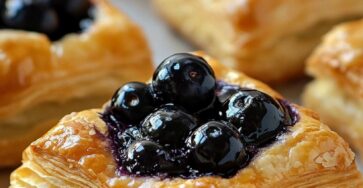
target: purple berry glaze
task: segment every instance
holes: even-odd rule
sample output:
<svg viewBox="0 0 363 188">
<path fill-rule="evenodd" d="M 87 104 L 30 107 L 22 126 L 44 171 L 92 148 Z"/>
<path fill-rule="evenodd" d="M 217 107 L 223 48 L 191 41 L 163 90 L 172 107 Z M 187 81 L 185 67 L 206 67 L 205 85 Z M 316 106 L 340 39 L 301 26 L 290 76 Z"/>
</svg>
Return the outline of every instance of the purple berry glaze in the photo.
<svg viewBox="0 0 363 188">
<path fill-rule="evenodd" d="M 272 144 L 283 134 L 288 131 L 288 127 L 293 125 L 299 121 L 298 111 L 287 101 L 279 99 L 275 99 L 281 106 L 285 118 L 283 128 L 279 130 L 279 133 L 265 143 L 261 145 L 248 144 L 242 141 L 245 146 L 240 158 L 237 160 L 238 164 L 226 165 L 230 169 L 205 171 L 194 163 L 195 159 L 191 156 L 195 156 L 196 151 L 189 148 L 186 140 L 185 145 L 169 146 L 163 146 L 159 144 L 151 138 L 141 132 L 142 122 L 131 125 L 122 121 L 122 117 L 116 117 L 112 108 L 107 108 L 101 116 L 106 123 L 109 131 L 108 138 L 111 146 L 111 150 L 119 167 L 118 172 L 120 176 L 134 176 L 136 177 L 149 176 L 161 178 L 171 178 L 178 177 L 188 179 L 204 176 L 220 176 L 224 178 L 228 178 L 233 176 L 241 169 L 248 165 L 255 155 L 259 153 L 262 148 L 267 147 Z M 196 113 L 191 115 L 197 119 L 198 127 L 209 121 L 216 120 L 223 122 L 226 121 L 223 110 L 219 109 L 231 96 L 242 90 L 248 90 L 248 88 L 242 88 L 239 86 L 226 83 L 222 81 L 217 81 L 215 94 L 218 99 L 216 103 L 211 109 L 207 109 L 205 114 L 201 115 Z M 151 159 L 156 164 L 147 170 L 143 167 L 153 165 L 149 163 L 144 164 L 143 155 L 148 154 L 161 157 Z M 139 157 L 133 165 L 128 165 L 130 160 L 130 155 L 135 158 L 134 154 Z M 131 150 L 136 147 L 143 148 L 137 150 L 139 153 Z M 228 131 L 237 130 L 236 128 L 230 129 L 223 128 Z M 159 148 L 154 151 L 147 148 Z M 139 146 L 140 142 L 146 146 L 144 147 Z M 154 112 L 161 107 L 156 106 Z M 232 125 L 225 123 L 227 127 Z M 236 146 L 228 145 L 233 148 Z M 198 132 L 192 134 L 198 135 Z M 231 135 L 236 133 L 227 133 Z"/>
</svg>

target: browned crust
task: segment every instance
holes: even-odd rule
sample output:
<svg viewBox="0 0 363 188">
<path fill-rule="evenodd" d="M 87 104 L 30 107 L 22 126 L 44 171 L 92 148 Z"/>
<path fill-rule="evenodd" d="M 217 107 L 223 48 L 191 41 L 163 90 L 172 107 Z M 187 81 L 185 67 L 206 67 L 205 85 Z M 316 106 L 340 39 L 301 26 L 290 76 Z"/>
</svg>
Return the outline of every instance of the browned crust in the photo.
<svg viewBox="0 0 363 188">
<path fill-rule="evenodd" d="M 73 107 L 67 113 L 93 107 L 101 106 L 124 81 L 144 81 L 152 71 L 151 53 L 141 30 L 124 15 L 105 0 L 95 0 L 97 11 L 95 21 L 88 30 L 80 34 L 69 34 L 60 40 L 52 43 L 44 34 L 13 30 L 0 30 L 0 37 L 0 135 L 7 134 L 0 137 L 0 146 L 1 154 L 0 167 L 17 165 L 20 163 L 21 153 L 32 141 L 42 135 L 64 115 L 58 108 L 69 109 L 68 105 Z M 93 100 L 76 106 L 68 101 L 85 99 L 91 95 Z M 31 119 L 40 114 L 44 116 L 37 121 Z M 49 113 L 43 110 L 48 109 L 52 106 L 51 110 L 58 113 Z M 10 129 L 11 133 L 5 132 Z"/>
<path fill-rule="evenodd" d="M 300 116 L 300 120 L 285 134 L 269 147 L 263 149 L 259 155 L 246 167 L 238 172 L 234 177 L 227 179 L 212 176 L 186 180 L 178 178 L 161 180 L 156 178 L 138 178 L 126 176 L 119 176 L 116 172 L 116 166 L 106 139 L 107 133 L 107 126 L 99 116 L 100 109 L 74 113 L 63 118 L 60 123 L 26 149 L 23 156 L 23 165 L 11 174 L 11 183 L 13 187 L 31 185 L 68 186 L 105 187 L 188 187 L 276 187 L 280 185 L 287 187 L 358 187 L 363 185 L 360 173 L 357 171 L 354 161 L 354 155 L 345 141 L 326 126 L 320 123 L 314 113 L 301 107 L 294 105 Z M 263 91 L 272 96 L 280 98 L 280 95 L 264 84 L 235 71 L 226 68 L 203 53 L 199 52 L 197 54 L 203 56 L 210 64 L 214 68 L 217 78 L 233 84 L 237 84 L 243 87 L 255 88 Z"/>
<path fill-rule="evenodd" d="M 242 1 L 232 0 L 207 2 L 203 1 L 175 1 L 153 0 L 155 6 L 158 11 L 171 27 L 194 44 L 199 48 L 206 51 L 227 65 L 244 72 L 253 77 L 269 83 L 276 84 L 302 77 L 303 73 L 305 59 L 311 52 L 318 43 L 322 34 L 327 31 L 333 25 L 345 20 L 351 20 L 362 16 L 363 6 L 357 1 L 349 1 L 336 0 L 327 2 L 317 1 L 309 1 L 302 4 L 284 0 L 273 1 L 261 0 L 252 0 Z M 203 23 L 212 23 L 219 26 L 210 29 L 215 30 L 226 31 L 209 39 L 204 39 L 200 37 L 201 33 L 205 27 L 201 27 Z M 316 7 L 324 7 L 335 9 L 334 13 L 327 13 L 323 10 L 319 15 Z M 192 29 L 185 29 L 191 25 L 185 25 L 185 23 L 198 20 L 201 26 L 194 26 Z M 193 11 L 189 10 L 189 14 L 185 13 L 188 8 L 192 9 L 193 7 L 197 7 L 198 11 L 194 10 L 195 17 L 189 17 Z M 185 14 L 189 16 L 182 21 L 174 16 L 180 14 Z M 292 18 L 284 19 L 280 19 L 285 11 Z M 318 36 L 311 33 L 323 28 Z M 199 20 L 205 14 L 210 14 L 210 18 L 206 18 Z M 226 40 L 216 39 L 224 34 Z M 319 22 L 328 22 L 329 27 L 321 26 L 325 24 Z M 310 13 L 301 11 L 312 11 L 315 16 L 314 18 Z M 302 33 L 310 34 L 301 38 Z M 299 24 L 293 24 L 294 20 L 298 20 Z M 218 43 L 210 42 L 214 40 L 218 40 Z M 173 6 L 178 6 L 178 9 L 173 9 Z M 218 18 L 218 22 L 213 20 Z"/>
<path fill-rule="evenodd" d="M 326 78 L 335 80 L 337 84 L 351 96 L 359 100 L 363 100 L 363 24 L 363 20 L 347 23 L 340 25 L 335 28 L 325 36 L 323 42 L 316 50 L 308 60 L 307 68 L 307 72 L 317 78 Z"/>
</svg>

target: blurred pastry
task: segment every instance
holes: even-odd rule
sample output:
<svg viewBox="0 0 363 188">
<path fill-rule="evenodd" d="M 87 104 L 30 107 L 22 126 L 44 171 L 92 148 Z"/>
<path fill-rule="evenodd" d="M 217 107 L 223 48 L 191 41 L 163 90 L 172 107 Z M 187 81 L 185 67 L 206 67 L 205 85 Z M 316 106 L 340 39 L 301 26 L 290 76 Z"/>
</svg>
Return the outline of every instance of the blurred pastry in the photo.
<svg viewBox="0 0 363 188">
<path fill-rule="evenodd" d="M 303 101 L 305 105 L 312 108 L 320 114 L 323 122 L 327 123 L 330 127 L 336 131 L 352 144 L 353 148 L 363 154 L 363 63 L 363 20 L 341 24 L 335 28 L 325 36 L 323 41 L 308 60 L 307 72 L 316 79 L 306 87 L 303 97 Z"/>
<path fill-rule="evenodd" d="M 122 86 L 102 109 L 93 109 L 67 115 L 51 130 L 28 147 L 23 154 L 23 165 L 11 174 L 11 187 L 171 187 L 339 187 L 363 187 L 361 176 L 354 163 L 354 155 L 346 142 L 318 120 L 313 112 L 288 102 L 267 86 L 240 73 L 226 68 L 200 52 L 192 54 L 181 53 L 169 57 L 162 62 L 156 70 L 151 83 L 131 82 Z"/>
<path fill-rule="evenodd" d="M 0 167 L 9 166 L 20 164 L 21 153 L 30 143 L 43 134 L 65 114 L 87 108 L 100 107 L 112 94 L 117 87 L 126 81 L 147 79 L 145 75 L 149 74 L 152 69 L 150 53 L 144 37 L 139 28 L 132 23 L 129 19 L 105 0 L 96 0 L 91 2 L 87 0 L 58 0 L 42 1 L 8 0 L 1 6 L 2 15 L 0 37 Z"/>
<path fill-rule="evenodd" d="M 253 77 L 266 82 L 275 83 L 302 76 L 305 59 L 319 42 L 321 37 L 325 33 L 335 24 L 345 21 L 363 17 L 363 1 L 359 0 L 307 0 L 303 1 L 295 0 L 284 0 L 280 1 L 274 0 L 222 0 L 216 1 L 194 0 L 152 0 L 161 14 L 172 26 L 199 47 L 207 51 L 227 65 L 242 71 Z"/>
</svg>

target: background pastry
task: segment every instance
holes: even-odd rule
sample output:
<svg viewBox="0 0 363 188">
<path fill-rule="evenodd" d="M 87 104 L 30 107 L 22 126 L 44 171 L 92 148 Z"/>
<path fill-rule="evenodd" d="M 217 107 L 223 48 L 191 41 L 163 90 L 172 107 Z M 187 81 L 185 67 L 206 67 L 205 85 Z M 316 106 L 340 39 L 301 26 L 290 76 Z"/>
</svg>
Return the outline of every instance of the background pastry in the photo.
<svg viewBox="0 0 363 188">
<path fill-rule="evenodd" d="M 20 162 L 22 150 L 35 139 L 44 133 L 65 114 L 82 109 L 100 106 L 111 96 L 113 92 L 121 83 L 131 80 L 141 80 L 146 79 L 146 74 L 151 72 L 152 68 L 150 53 L 145 40 L 140 30 L 124 15 L 104 0 L 96 0 L 90 3 L 86 0 L 77 1 L 79 6 L 73 6 L 76 11 L 72 12 L 72 5 L 78 5 L 73 1 L 29 1 L 13 0 L 8 2 L 2 10 L 4 14 L 1 25 L 5 28 L 15 28 L 0 30 L 0 135 L 0 167 L 15 165 Z M 70 13 L 79 13 L 83 11 L 84 15 L 77 18 Z M 78 23 L 69 21 L 70 17 Z M 87 15 L 91 9 L 92 15 Z M 24 29 L 30 30 L 35 32 L 24 31 Z M 66 21 L 66 26 L 61 24 Z M 56 26 L 48 28 L 52 24 Z M 87 27 L 84 31 L 81 27 Z M 53 43 L 50 39 L 56 39 Z"/>
<path fill-rule="evenodd" d="M 303 101 L 306 106 L 310 107 L 319 113 L 323 121 L 325 122 L 345 138 L 356 149 L 362 154 L 363 152 L 363 128 L 362 124 L 363 120 L 363 33 L 363 20 L 353 22 L 340 25 L 335 28 L 324 37 L 324 41 L 316 50 L 312 56 L 308 59 L 307 71 L 310 75 L 315 76 L 315 80 L 307 86 L 303 97 Z"/>
<path fill-rule="evenodd" d="M 303 71 L 304 60 L 318 43 L 321 36 L 337 23 L 362 17 L 363 13 L 363 2 L 359 0 L 326 0 L 322 1 L 310 0 L 304 2 L 297 0 L 284 0 L 280 1 L 272 0 L 224 0 L 216 1 L 194 0 L 153 0 L 154 4 L 164 18 L 176 29 L 198 46 L 221 60 L 224 64 L 242 71 L 251 76 L 260 80 L 270 82 L 278 82 L 302 75 Z"/>
<path fill-rule="evenodd" d="M 124 85 L 116 92 L 110 103 L 106 104 L 104 109 L 94 109 L 71 114 L 63 118 L 57 125 L 41 138 L 31 144 L 24 152 L 23 165 L 11 174 L 11 187 L 43 186 L 92 187 L 276 187 L 280 186 L 291 187 L 355 187 L 362 186 L 362 180 L 354 162 L 354 155 L 345 141 L 320 122 L 311 111 L 288 102 L 267 86 L 244 75 L 226 68 L 201 53 L 195 55 L 182 53 L 167 57 L 156 70 L 151 83 L 132 82 Z"/>
</svg>

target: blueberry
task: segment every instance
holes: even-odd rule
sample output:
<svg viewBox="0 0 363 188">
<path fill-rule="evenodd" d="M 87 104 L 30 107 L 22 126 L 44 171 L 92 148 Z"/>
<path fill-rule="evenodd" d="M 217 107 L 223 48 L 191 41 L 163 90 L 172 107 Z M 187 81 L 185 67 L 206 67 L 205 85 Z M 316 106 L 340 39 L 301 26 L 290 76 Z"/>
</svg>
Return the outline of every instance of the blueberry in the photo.
<svg viewBox="0 0 363 188">
<path fill-rule="evenodd" d="M 190 112 L 196 112 L 206 108 L 213 103 L 215 96 L 216 81 L 213 70 L 203 58 L 191 54 L 183 53 L 179 53 L 166 58 L 157 68 L 153 76 L 153 90 L 161 101 L 162 100 L 165 104 L 171 102 L 182 106 Z"/>
<path fill-rule="evenodd" d="M 6 0 L 0 0 L 0 28 L 5 28 L 5 26 L 3 21 L 3 17 L 5 10 L 5 8 L 6 4 L 5 6 Z"/>
<path fill-rule="evenodd" d="M 117 137 L 118 139 L 120 144 L 121 144 L 123 149 L 126 148 L 128 148 L 132 143 L 133 142 L 137 140 L 142 139 L 142 136 L 139 130 L 135 127 L 131 127 L 122 132 L 118 132 Z"/>
<path fill-rule="evenodd" d="M 214 105 L 212 105 L 206 109 L 194 114 L 197 120 L 197 123 L 200 125 L 212 120 L 217 120 L 215 121 L 224 120 L 225 118 L 224 111 L 222 107 L 222 103 L 219 102 L 219 100 L 215 100 L 213 104 Z"/>
<path fill-rule="evenodd" d="M 218 101 L 222 104 L 223 104 L 233 95 L 239 91 L 240 91 L 241 88 L 239 86 L 231 85 L 223 85 L 219 88 L 218 89 L 216 95 L 217 95 Z"/>
<path fill-rule="evenodd" d="M 145 84 L 140 82 L 131 82 L 124 85 L 116 91 L 114 95 L 111 100 L 111 108 L 114 115 L 120 120 L 124 122 L 133 124 L 138 123 L 146 117 L 150 113 L 154 110 L 152 97 L 149 91 L 149 87 Z"/>
<path fill-rule="evenodd" d="M 56 31 L 59 27 L 59 20 L 57 12 L 46 4 L 45 1 L 38 1 L 34 0 L 30 1 L 24 0 L 10 0 L 12 1 L 7 1 L 4 12 L 2 16 L 4 22 L 8 28 L 28 30 L 42 33 L 49 34 Z"/>
<path fill-rule="evenodd" d="M 58 40 L 68 33 L 79 32 L 88 27 L 92 22 L 92 17 L 89 13 L 93 10 L 93 6 L 90 0 L 8 0 L 6 5 L 3 0 L 0 3 L 1 17 L 5 28 L 19 29 L 38 32 L 46 34 L 52 40 Z"/>
<path fill-rule="evenodd" d="M 74 19 L 78 19 L 82 18 L 87 17 L 90 9 L 91 9 L 92 5 L 91 1 L 89 0 L 50 0 L 53 5 L 53 6 L 57 8 L 59 12 L 62 12 L 68 16 L 74 18 Z"/>
<path fill-rule="evenodd" d="M 185 140 L 187 136 L 191 133 L 193 129 L 195 129 L 197 125 L 193 117 L 178 109 L 174 107 L 165 107 L 153 113 L 148 116 L 142 124 L 141 127 L 142 132 L 148 137 L 161 144 L 165 146 L 180 146 Z"/>
<path fill-rule="evenodd" d="M 5 7 L 6 1 L 7 0 L 0 0 L 0 6 L 1 10 L 0 8 L 1 12 L 2 12 Z"/>
<path fill-rule="evenodd" d="M 90 0 L 53 0 L 53 1 L 55 5 L 54 5 L 57 9 L 61 19 L 61 23 L 62 27 L 60 33 L 62 36 L 66 33 L 75 33 L 80 32 L 88 28 L 93 22 L 94 15 L 92 15 L 92 11 L 96 9 L 94 7 Z"/>
<path fill-rule="evenodd" d="M 48 4 L 48 6 L 50 6 L 54 8 L 58 11 L 60 11 L 60 9 L 63 9 L 64 3 L 68 1 L 69 0 L 41 0 L 44 2 Z"/>
<path fill-rule="evenodd" d="M 253 144 L 258 145 L 263 144 L 270 140 L 275 138 L 278 133 L 282 130 L 285 125 L 285 112 L 279 102 L 274 99 L 270 96 L 262 92 L 256 90 L 248 89 L 250 90 L 245 89 L 240 91 L 229 98 L 224 105 L 224 109 L 226 109 L 226 119 L 235 126 L 236 126 L 244 139 L 248 144 Z"/>
<path fill-rule="evenodd" d="M 129 172 L 141 175 L 146 175 L 156 173 L 165 172 L 174 167 L 172 163 L 169 159 L 169 155 L 163 148 L 163 147 L 154 142 L 150 141 L 142 140 L 144 141 L 139 141 L 133 142 L 131 146 L 127 150 L 127 154 L 126 159 L 123 164 Z"/>
<path fill-rule="evenodd" d="M 211 121 L 203 125 L 194 131 L 190 137 L 186 141 L 187 145 L 190 150 L 191 159 L 193 162 L 193 166 L 199 170 L 209 172 L 226 174 L 233 173 L 237 170 L 243 165 L 244 165 L 248 158 L 244 145 L 239 137 L 238 131 L 234 129 L 234 127 L 226 122 Z"/>
<path fill-rule="evenodd" d="M 6 0 L 0 0 L 0 15 L 3 15 L 5 8 L 6 4 Z"/>
</svg>

